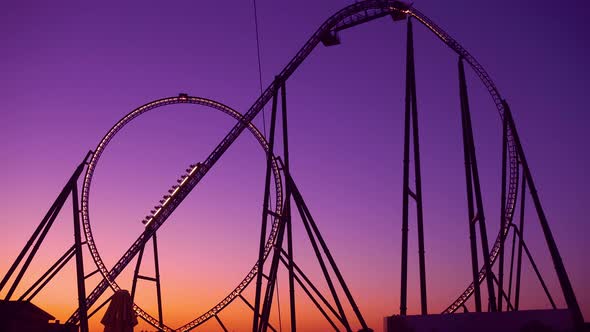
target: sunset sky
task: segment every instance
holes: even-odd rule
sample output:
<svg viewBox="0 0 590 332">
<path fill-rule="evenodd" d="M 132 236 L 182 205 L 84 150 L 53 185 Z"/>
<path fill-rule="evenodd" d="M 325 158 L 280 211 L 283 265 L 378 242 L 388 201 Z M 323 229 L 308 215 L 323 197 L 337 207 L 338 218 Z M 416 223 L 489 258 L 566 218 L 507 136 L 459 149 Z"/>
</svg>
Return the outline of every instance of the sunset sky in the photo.
<svg viewBox="0 0 590 332">
<path fill-rule="evenodd" d="M 244 113 L 260 94 L 252 1 L 119 2 L 106 3 L 21 1 L 4 2 L 0 11 L 0 156 L 0 275 L 4 275 L 77 165 L 117 121 L 132 110 L 150 101 L 183 93 L 216 100 Z M 387 17 L 341 32 L 342 45 L 328 48 L 319 45 L 287 82 L 291 165 L 292 173 L 369 326 L 382 332 L 382 317 L 399 313 L 404 93 L 406 24 Z M 447 31 L 485 67 L 511 108 L 546 213 L 585 318 L 590 319 L 590 289 L 588 200 L 590 196 L 587 98 L 590 74 L 587 8 L 585 1 L 518 1 L 416 0 L 413 5 Z M 179 327 L 216 305 L 243 279 L 257 259 L 266 157 L 250 133 L 244 132 L 158 232 L 165 324 Z M 110 268 L 144 229 L 141 221 L 189 165 L 204 160 L 236 122 L 225 114 L 199 106 L 176 105 L 147 112 L 121 131 L 105 151 L 95 174 L 91 193 L 90 214 L 97 247 Z M 457 56 L 421 24 L 414 24 L 416 73 L 420 132 L 429 313 L 440 313 L 468 286 L 471 272 L 458 87 Z M 263 85 L 267 86 L 325 19 L 353 1 L 257 1 Z M 495 240 L 500 223 L 501 122 L 491 98 L 472 70 L 466 70 L 490 246 Z M 73 243 L 71 204 L 66 204 L 19 290 L 23 291 Z M 77 306 L 73 261 L 33 302 L 64 322 Z M 566 307 L 539 225 L 528 200 L 525 239 L 559 307 Z M 299 218 L 294 219 L 295 260 L 327 295 L 328 291 Z M 411 204 L 408 313 L 420 312 L 415 217 Z M 521 303 L 522 308 L 549 308 L 549 302 L 525 259 Z M 298 326 L 302 332 L 330 329 L 312 303 L 298 289 Z M 230 330 L 250 330 L 252 312 L 237 300 L 219 315 Z M 283 268 L 279 275 L 280 310 L 273 307 L 272 324 L 289 330 L 287 272 Z M 140 280 L 136 302 L 157 317 L 154 284 Z M 142 275 L 154 274 L 150 244 L 144 257 Z M 135 259 L 117 281 L 129 290 Z M 100 331 L 103 310 L 90 320 L 91 331 Z M 254 122 L 268 131 L 270 110 L 267 106 L 265 127 L 261 113 Z M 213 319 L 196 330 L 222 330 Z M 86 273 L 95 269 L 89 254 L 85 252 Z M 88 279 L 87 292 L 98 283 L 98 275 Z M 253 303 L 253 284 L 243 294 Z M 142 321 L 135 331 L 150 327 Z"/>
</svg>

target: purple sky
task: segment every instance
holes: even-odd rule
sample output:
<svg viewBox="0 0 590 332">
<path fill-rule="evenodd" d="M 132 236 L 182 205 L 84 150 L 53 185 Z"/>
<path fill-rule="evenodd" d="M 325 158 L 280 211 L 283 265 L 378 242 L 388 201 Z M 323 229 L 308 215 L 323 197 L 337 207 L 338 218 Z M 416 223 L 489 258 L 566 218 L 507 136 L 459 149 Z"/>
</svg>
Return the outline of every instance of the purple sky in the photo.
<svg viewBox="0 0 590 332">
<path fill-rule="evenodd" d="M 95 6 L 79 3 L 10 2 L 0 10 L 0 112 L 1 191 L 0 274 L 4 274 L 79 161 L 122 116 L 144 103 L 181 92 L 217 100 L 244 113 L 259 93 L 252 1 L 195 2 L 181 1 L 172 6 L 162 3 L 112 3 Z M 341 33 L 342 44 L 332 48 L 318 47 L 287 83 L 292 171 L 350 287 L 373 328 L 380 331 L 383 316 L 398 313 L 405 50 L 405 23 L 383 18 Z M 590 193 L 586 93 L 590 73 L 587 4 L 579 0 L 561 4 L 554 1 L 483 2 L 419 0 L 413 5 L 440 25 L 479 60 L 509 102 L 549 221 L 586 319 L 590 316 L 590 269 L 587 264 L 589 224 L 585 207 Z M 177 327 L 216 303 L 239 282 L 256 261 L 264 172 L 264 156 L 250 134 L 245 132 L 159 232 L 166 321 Z M 141 220 L 188 165 L 204 159 L 234 123 L 229 117 L 198 107 L 179 106 L 163 108 L 140 117 L 117 136 L 102 158 L 93 184 L 91 211 L 96 240 L 106 264 L 113 264 L 142 230 Z M 415 24 L 415 48 L 422 159 L 427 266 L 430 312 L 442 311 L 469 283 L 470 264 L 459 112 L 457 56 L 423 26 Z M 263 84 L 265 88 L 324 20 L 351 2 L 337 0 L 284 2 L 259 0 L 258 5 Z M 466 70 L 490 241 L 495 239 L 499 222 L 501 123 L 490 97 L 470 69 Z M 58 287 L 40 294 L 39 303 L 64 321 L 73 309 L 75 298 L 72 269 L 57 281 Z M 530 210 L 525 237 L 560 306 L 564 306 L 539 226 Z M 71 244 L 71 218 L 65 209 L 33 269 L 41 272 Z M 410 269 L 409 312 L 419 311 L 415 221 L 410 222 Z M 308 243 L 297 224 L 295 259 L 321 281 Z M 524 304 L 529 308 L 549 306 L 525 263 Z M 152 285 L 141 284 L 141 300 L 148 309 L 153 307 Z M 280 285 L 284 327 L 288 304 L 284 270 Z M 302 321 L 312 327 L 318 313 L 308 312 L 302 299 Z M 250 315 L 241 306 L 227 316 Z M 87 256 L 86 271 L 92 271 L 92 262 Z M 262 131 L 262 116 L 255 121 Z M 236 323 L 234 329 L 249 325 Z"/>
</svg>

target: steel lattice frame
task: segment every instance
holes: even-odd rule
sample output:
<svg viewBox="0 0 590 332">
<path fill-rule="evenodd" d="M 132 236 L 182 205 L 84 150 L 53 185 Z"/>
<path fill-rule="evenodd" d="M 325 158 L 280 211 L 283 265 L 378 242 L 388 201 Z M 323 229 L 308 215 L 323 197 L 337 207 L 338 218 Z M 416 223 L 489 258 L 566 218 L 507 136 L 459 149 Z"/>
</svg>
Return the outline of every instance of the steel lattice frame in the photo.
<svg viewBox="0 0 590 332">
<path fill-rule="evenodd" d="M 93 176 L 101 156 L 110 142 L 125 125 L 142 114 L 163 106 L 175 104 L 193 104 L 206 106 L 218 110 L 231 116 L 239 121 L 243 120 L 240 113 L 221 103 L 204 98 L 181 95 L 176 97 L 163 98 L 144 105 L 132 111 L 113 126 L 100 142 L 88 164 L 81 195 L 82 217 L 84 232 L 92 258 L 104 278 L 102 284 L 107 284 L 115 291 L 120 289 L 115 279 L 114 270 L 109 271 L 105 266 L 96 246 L 91 228 L 89 206 L 90 192 Z M 202 316 L 205 320 L 211 317 L 236 298 L 251 281 L 258 271 L 256 263 L 248 274 L 228 296 Z M 275 213 L 280 214 L 282 207 L 282 182 L 277 162 L 273 157 L 272 169 L 275 185 Z M 133 244 L 124 257 L 134 256 L 150 237 L 146 235 L 153 218 L 159 214 L 162 208 L 158 208 L 147 220 L 146 230 Z M 158 320 L 142 309 L 135 303 L 133 309 L 142 318 L 155 327 L 170 331 L 174 330 L 166 326 L 160 326 Z M 265 138 L 253 124 L 249 123 L 248 128 L 266 152 L 268 152 L 268 144 Z M 277 233 L 278 222 L 275 220 L 271 229 L 265 248 L 265 259 L 269 252 Z M 186 181 L 174 186 L 167 200 L 172 201 L 177 193 L 181 191 Z M 194 165 L 180 178 L 183 180 L 187 179 L 197 170 L 198 166 Z M 88 302 L 92 301 L 93 295 L 98 298 L 104 291 L 99 293 L 95 290 L 89 297 Z"/>
<path fill-rule="evenodd" d="M 105 279 L 87 298 L 88 306 L 92 305 L 109 285 L 115 287 L 114 279 L 135 256 L 139 249 L 164 222 L 168 217 L 243 131 L 270 100 L 276 94 L 281 82 L 286 81 L 322 40 L 327 35 L 386 16 L 411 16 L 423 24 L 450 48 L 466 61 L 478 76 L 489 92 L 502 119 L 506 116 L 500 93 L 485 70 L 472 55 L 447 33 L 426 16 L 414 8 L 399 1 L 383 0 L 367 0 L 345 7 L 324 22 L 280 73 L 275 80 L 260 96 L 203 163 L 202 167 L 187 176 L 187 180 L 173 196 L 169 204 L 150 219 L 151 227 L 147 228 L 132 246 L 115 265 L 111 271 L 107 271 L 101 259 L 97 264 Z M 517 151 L 513 131 L 509 126 L 507 135 L 509 176 L 505 213 L 503 217 L 504 227 L 502 227 L 490 252 L 490 265 L 496 261 L 508 230 L 507 225 L 512 221 L 518 192 L 517 185 L 519 176 Z M 233 292 L 213 309 L 178 329 L 182 331 L 187 331 L 201 324 L 226 306 L 237 295 Z M 443 313 L 452 313 L 462 306 L 473 293 L 474 286 L 472 282 L 467 288 Z M 128 115 L 120 121 L 125 123 L 131 120 L 134 112 L 142 113 L 150 109 L 169 103 L 175 103 L 174 98 L 168 98 L 146 104 Z M 107 134 L 97 149 L 102 151 L 112 136 Z M 223 108 L 220 103 L 199 101 L 203 105 Z M 479 283 L 485 278 L 485 268 L 479 271 Z M 95 245 L 91 247 L 92 257 L 99 256 Z M 83 212 L 87 207 L 87 191 L 82 191 L 86 201 L 83 205 Z M 84 222 L 85 233 L 88 234 L 89 224 L 85 217 Z M 78 318 L 77 311 L 68 322 L 77 322 Z M 244 280 L 255 274 L 254 268 Z M 113 135 L 121 128 L 114 128 Z"/>
</svg>

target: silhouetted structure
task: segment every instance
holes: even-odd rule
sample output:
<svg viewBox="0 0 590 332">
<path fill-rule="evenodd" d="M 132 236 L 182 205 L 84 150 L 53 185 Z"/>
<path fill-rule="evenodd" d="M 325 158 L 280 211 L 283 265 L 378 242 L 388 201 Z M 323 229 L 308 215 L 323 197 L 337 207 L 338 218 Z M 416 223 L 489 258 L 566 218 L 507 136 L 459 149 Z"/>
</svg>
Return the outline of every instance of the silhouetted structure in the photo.
<svg viewBox="0 0 590 332">
<path fill-rule="evenodd" d="M 49 322 L 56 320 L 53 316 L 31 303 L 26 301 L 10 301 L 0 300 L 0 331 L 5 332 L 77 332 L 79 328 L 72 324 L 60 324 L 59 321 Z"/>
<path fill-rule="evenodd" d="M 234 290 L 209 310 L 176 330 L 189 331 L 214 318 L 223 330 L 228 331 L 218 314 L 238 297 L 252 310 L 252 332 L 276 331 L 269 323 L 280 263 L 288 269 L 291 331 L 296 331 L 295 282 L 335 330 L 353 331 L 349 311 L 364 331 L 371 331 L 353 297 L 289 169 L 286 84 L 290 77 L 318 45 L 333 46 L 341 44 L 339 32 L 388 15 L 395 21 L 408 20 L 406 75 L 403 194 L 400 303 L 400 315 L 387 320 L 403 331 L 419 328 L 411 324 L 448 324 L 450 330 L 457 331 L 467 326 L 474 331 L 491 326 L 485 322 L 507 320 L 500 328 L 506 331 L 511 322 L 521 322 L 523 328 L 541 328 L 531 323 L 540 312 L 511 312 L 519 310 L 520 278 L 523 252 L 529 260 L 553 308 L 555 304 L 523 239 L 525 194 L 530 195 L 547 244 L 568 310 L 545 311 L 541 321 L 555 318 L 557 328 L 572 327 L 582 331 L 584 324 L 581 312 L 544 212 L 508 105 L 485 70 L 468 51 L 436 24 L 412 6 L 399 1 L 385 0 L 366 0 L 347 6 L 326 20 L 243 115 L 220 102 L 184 94 L 152 101 L 130 112 L 113 126 L 90 155 L 90 160 L 81 164 L 0 284 L 1 291 L 30 248 L 32 252 L 25 261 L 6 297 L 10 299 L 44 237 L 70 193 L 73 199 L 75 243 L 53 267 L 20 298 L 28 301 L 76 254 L 79 309 L 67 321 L 72 324 L 79 324 L 82 332 L 87 331 L 87 319 L 111 301 L 104 319 L 107 328 L 129 330 L 137 323 L 136 314 L 159 330 L 172 331 L 163 322 L 156 232 L 210 170 L 245 129 L 249 129 L 259 141 L 267 156 L 259 251 L 255 265 Z M 412 24 L 411 19 L 423 24 L 458 55 L 460 102 L 467 199 L 468 221 L 472 266 L 472 282 L 444 311 L 444 315 L 427 315 L 426 269 L 425 264 L 417 101 Z M 118 132 L 132 120 L 146 112 L 163 106 L 182 103 L 202 105 L 224 112 L 237 120 L 235 125 L 206 159 L 190 166 L 143 220 L 145 228 L 133 244 L 110 269 L 104 264 L 94 241 L 89 214 L 89 195 L 92 178 L 101 155 Z M 464 63 L 468 64 L 488 90 L 503 123 L 500 231 L 490 250 L 487 237 L 482 190 L 480 183 L 465 75 Z M 422 316 L 407 316 L 407 275 L 409 199 L 415 200 L 418 235 L 421 308 Z M 296 263 L 293 253 L 291 203 L 299 215 L 329 290 L 329 295 L 323 295 Z M 137 279 L 155 281 L 158 301 L 158 319 L 133 304 Z M 152 239 L 154 248 L 155 278 L 139 275 L 142 256 L 146 245 Z M 272 99 L 269 143 L 252 123 L 255 118 Z M 121 290 L 116 279 L 138 254 L 131 295 Z M 82 261 L 79 213 L 88 248 L 97 269 L 85 276 Z M 511 230 L 513 235 L 508 291 L 504 285 L 504 251 L 505 241 Z M 282 156 L 274 150 L 278 103 L 281 107 L 282 133 Z M 486 283 L 489 311 L 501 311 L 505 300 L 508 313 L 482 313 L 481 283 Z M 22 307 L 23 316 L 29 315 L 35 324 L 52 319 L 49 314 Z M 90 294 L 86 296 L 85 279 L 98 272 L 103 278 Z M 465 306 L 473 294 L 476 313 L 450 315 Z M 256 289 L 253 305 L 241 294 L 254 279 Z M 90 312 L 86 313 L 109 288 L 115 291 L 115 295 Z M 410 147 L 413 148 L 415 183 L 414 191 L 410 187 Z M 78 210 L 77 181 L 84 167 L 86 171 Z M 521 182 L 519 227 L 514 221 Z M 275 204 L 271 211 L 271 174 L 274 178 Z M 479 226 L 481 253 L 477 250 L 476 226 Z M 497 260 L 499 268 L 498 277 L 492 269 Z M 516 275 L 513 279 L 513 263 L 516 256 Z M 483 267 L 478 264 L 479 254 L 483 259 Z M 452 325 L 463 321 L 465 326 Z M 264 274 L 266 261 L 269 272 Z"/>
</svg>

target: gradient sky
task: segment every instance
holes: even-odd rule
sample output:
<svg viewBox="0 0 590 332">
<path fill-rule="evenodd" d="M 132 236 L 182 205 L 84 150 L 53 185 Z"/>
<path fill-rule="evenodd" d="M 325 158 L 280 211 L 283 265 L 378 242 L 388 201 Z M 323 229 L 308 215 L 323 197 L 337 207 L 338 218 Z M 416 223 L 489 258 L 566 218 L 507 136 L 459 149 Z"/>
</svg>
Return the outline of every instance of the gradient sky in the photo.
<svg viewBox="0 0 590 332">
<path fill-rule="evenodd" d="M 144 103 L 183 92 L 218 100 L 244 113 L 259 93 L 252 1 L 106 3 L 96 6 L 78 2 L 56 3 L 17 1 L 3 3 L 0 18 L 0 112 L 0 153 L 2 157 L 0 177 L 0 274 L 4 274 L 80 160 L 122 116 Z M 383 18 L 341 33 L 342 44 L 332 48 L 318 47 L 287 83 L 292 172 L 369 325 L 381 332 L 383 316 L 399 313 L 399 292 L 405 32 L 405 23 Z M 580 0 L 562 3 L 551 1 L 484 2 L 416 0 L 413 5 L 440 25 L 480 61 L 510 104 L 549 221 L 585 317 L 590 317 L 590 293 L 587 251 L 589 181 L 587 89 L 590 77 L 587 4 Z M 180 326 L 214 305 L 239 283 L 256 261 L 263 191 L 264 154 L 249 133 L 245 132 L 158 233 L 166 324 Z M 231 118 L 202 107 L 184 105 L 163 108 L 140 117 L 117 136 L 101 159 L 92 187 L 91 218 L 97 244 L 107 265 L 112 266 L 142 230 L 141 220 L 189 164 L 203 160 L 234 123 Z M 415 53 L 422 155 L 427 272 L 430 312 L 440 312 L 464 290 L 471 278 L 458 96 L 457 56 L 422 26 L 415 24 Z M 351 1 L 258 1 L 263 83 L 265 88 L 324 20 Z M 497 233 L 499 221 L 501 122 L 490 97 L 471 70 L 466 71 L 491 245 Z M 71 206 L 65 206 L 25 281 L 32 281 L 72 244 Z M 76 307 L 73 264 L 36 298 L 36 303 L 63 321 Z M 526 239 L 560 307 L 565 305 L 535 216 L 528 210 Z M 295 260 L 326 290 L 309 244 L 299 223 L 295 226 Z M 523 305 L 528 308 L 549 307 L 529 264 L 524 264 Z M 410 222 L 410 254 L 409 313 L 419 312 L 415 221 Z M 230 330 L 248 330 L 251 313 L 242 303 L 234 303 L 220 315 Z M 327 326 L 303 295 L 298 293 L 300 326 L 303 331 Z M 137 302 L 156 315 L 154 286 L 141 281 Z M 287 274 L 282 270 L 279 281 L 283 328 L 288 326 Z M 120 285 L 129 288 L 130 273 L 122 274 Z M 92 330 L 100 330 L 99 314 L 91 320 Z M 143 274 L 150 275 L 153 268 L 148 257 Z M 220 329 L 213 321 L 202 326 L 207 330 Z M 86 272 L 93 271 L 91 258 L 86 255 Z M 97 282 L 96 276 L 88 281 L 89 292 Z M 279 326 L 276 307 L 273 323 Z M 251 286 L 245 296 L 253 299 Z M 255 123 L 263 127 L 260 114 Z"/>
</svg>

